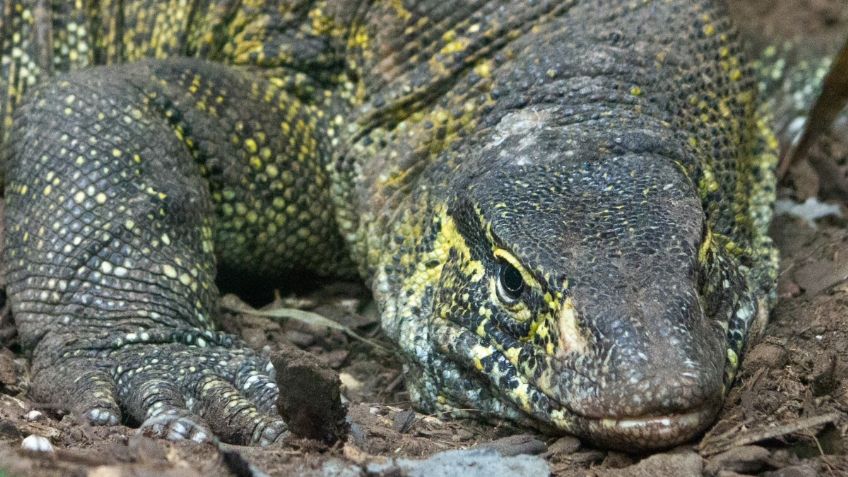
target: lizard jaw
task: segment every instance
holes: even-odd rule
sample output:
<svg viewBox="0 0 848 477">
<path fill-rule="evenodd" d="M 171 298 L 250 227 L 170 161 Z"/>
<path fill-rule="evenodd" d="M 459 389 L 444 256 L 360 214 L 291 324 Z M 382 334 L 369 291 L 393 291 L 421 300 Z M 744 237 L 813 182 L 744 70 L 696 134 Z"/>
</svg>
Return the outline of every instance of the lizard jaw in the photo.
<svg viewBox="0 0 848 477">
<path fill-rule="evenodd" d="M 635 417 L 592 418 L 586 417 L 581 418 L 585 434 L 595 443 L 630 451 L 655 449 L 671 447 L 689 440 L 707 428 L 715 419 L 718 409 L 718 404 L 713 404 L 687 412 L 653 416 Z"/>
</svg>

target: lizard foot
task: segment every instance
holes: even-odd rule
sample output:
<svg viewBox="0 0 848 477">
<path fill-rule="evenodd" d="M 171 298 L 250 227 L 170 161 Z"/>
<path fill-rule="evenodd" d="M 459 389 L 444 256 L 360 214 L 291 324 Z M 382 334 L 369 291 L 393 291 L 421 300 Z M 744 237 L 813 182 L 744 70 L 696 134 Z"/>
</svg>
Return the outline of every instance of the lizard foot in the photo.
<svg viewBox="0 0 848 477">
<path fill-rule="evenodd" d="M 172 440 L 208 441 L 215 436 L 228 443 L 268 445 L 288 435 L 288 427 L 275 410 L 278 390 L 273 378 L 274 369 L 270 362 L 233 337 L 222 333 L 190 329 L 167 329 L 125 334 L 121 336 L 48 334 L 36 350 L 33 362 L 33 391 L 40 398 L 59 403 L 82 416 L 92 425 L 113 425 L 119 422 L 123 413 L 141 424 L 141 432 Z M 67 403 L 67 396 L 73 396 L 73 402 Z"/>
</svg>

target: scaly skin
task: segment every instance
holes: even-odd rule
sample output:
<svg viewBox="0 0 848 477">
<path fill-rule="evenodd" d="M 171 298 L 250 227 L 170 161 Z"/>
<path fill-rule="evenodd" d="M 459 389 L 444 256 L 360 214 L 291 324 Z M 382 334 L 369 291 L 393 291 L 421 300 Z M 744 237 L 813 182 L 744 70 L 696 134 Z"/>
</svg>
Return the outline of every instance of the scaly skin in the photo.
<svg viewBox="0 0 848 477">
<path fill-rule="evenodd" d="M 9 293 L 22 340 L 33 352 L 33 393 L 52 402 L 74 393 L 73 409 L 96 423 L 116 423 L 124 413 L 164 436 L 204 440 L 212 433 L 234 442 L 268 443 L 287 433 L 274 408 L 277 391 L 269 362 L 236 339 L 216 331 L 216 267 L 273 278 L 307 269 L 324 275 L 358 272 L 372 286 L 386 332 L 407 360 L 407 385 L 419 409 L 508 420 L 552 432 L 570 432 L 604 445 L 629 449 L 669 446 L 690 438 L 710 424 L 734 375 L 747 337 L 764 324 L 774 293 L 776 254 L 766 234 L 774 192 L 775 142 L 756 99 L 756 83 L 723 12 L 707 1 L 381 2 L 122 1 L 54 11 L 50 38 L 38 38 L 38 29 L 18 27 L 17 52 L 4 73 L 8 166 L 6 173 Z M 6 5 L 4 24 L 12 17 L 50 19 L 51 11 Z M 51 76 L 52 71 L 149 58 L 153 59 Z"/>
</svg>

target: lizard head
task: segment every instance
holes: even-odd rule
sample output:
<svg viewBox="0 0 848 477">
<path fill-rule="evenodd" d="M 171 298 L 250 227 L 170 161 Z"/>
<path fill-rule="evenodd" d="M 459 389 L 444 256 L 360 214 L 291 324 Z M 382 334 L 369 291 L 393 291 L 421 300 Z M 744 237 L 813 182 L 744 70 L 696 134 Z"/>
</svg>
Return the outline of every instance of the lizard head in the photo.
<svg viewBox="0 0 848 477">
<path fill-rule="evenodd" d="M 668 447 L 694 437 L 714 420 L 738 360 L 729 341 L 733 299 L 705 293 L 710 276 L 732 276 L 735 263 L 711 238 L 697 190 L 683 170 L 664 157 L 647 154 L 624 154 L 597 161 L 505 161 L 462 174 L 441 205 L 433 207 L 433 220 L 421 235 L 431 241 L 418 243 L 403 278 L 383 275 L 387 282 L 400 283 L 402 299 L 391 301 L 384 326 L 411 359 L 407 383 L 413 399 L 427 410 L 505 418 L 549 431 L 576 434 L 600 445 L 627 449 Z"/>
</svg>

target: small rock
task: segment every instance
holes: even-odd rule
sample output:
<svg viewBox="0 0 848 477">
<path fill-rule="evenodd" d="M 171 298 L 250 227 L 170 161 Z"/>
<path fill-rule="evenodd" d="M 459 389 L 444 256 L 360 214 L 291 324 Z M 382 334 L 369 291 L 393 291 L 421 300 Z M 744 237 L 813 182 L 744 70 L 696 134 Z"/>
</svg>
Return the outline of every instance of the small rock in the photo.
<svg viewBox="0 0 848 477">
<path fill-rule="evenodd" d="M 344 389 L 349 392 L 358 392 L 363 386 L 362 382 L 357 379 L 349 373 L 345 372 L 339 373 L 339 378 Z"/>
<path fill-rule="evenodd" d="M 468 441 L 474 437 L 474 434 L 469 431 L 465 429 L 457 429 L 453 435 L 455 441 L 458 442 Z"/>
<path fill-rule="evenodd" d="M 848 382 L 845 381 L 847 380 L 843 380 L 839 387 L 834 394 L 834 398 L 839 405 L 843 408 L 848 408 Z"/>
<path fill-rule="evenodd" d="M 255 349 L 259 349 L 268 344 L 268 339 L 267 339 L 265 330 L 260 329 L 256 328 L 243 328 L 241 331 L 241 335 L 245 342 L 251 347 Z"/>
<path fill-rule="evenodd" d="M 508 475 L 546 476 L 550 474 L 550 468 L 544 459 L 536 456 L 521 455 L 517 456 L 504 456 L 490 449 L 465 449 L 440 452 L 424 460 L 400 459 L 393 459 L 385 463 L 367 463 L 365 470 L 367 475 L 398 475 L 412 477 L 455 477 L 460 475 L 464 477 L 488 477 Z"/>
<path fill-rule="evenodd" d="M 140 433 L 136 433 L 130 437 L 127 444 L 127 448 L 130 452 L 134 460 L 149 464 L 158 463 L 167 461 L 167 453 L 160 445 L 158 440 L 147 437 Z"/>
<path fill-rule="evenodd" d="M 33 434 L 22 440 L 21 447 L 24 450 L 35 452 L 42 452 L 53 453 L 54 449 L 49 440 L 45 437 Z"/>
<path fill-rule="evenodd" d="M 349 435 L 352 439 L 354 444 L 358 446 L 365 447 L 367 444 L 366 440 L 367 436 L 367 432 L 357 423 L 353 422 L 349 422 Z"/>
<path fill-rule="evenodd" d="M 306 348 L 312 345 L 317 341 L 314 335 L 297 330 L 286 330 L 286 337 L 291 343 L 300 348 Z"/>
<path fill-rule="evenodd" d="M 595 473 L 599 477 L 653 477 L 664 476 L 687 477 L 702 477 L 703 461 L 697 453 L 690 451 L 684 452 L 660 453 L 646 458 L 634 465 L 621 469 L 615 469 L 601 470 Z"/>
<path fill-rule="evenodd" d="M 766 449 L 758 446 L 743 446 L 734 448 L 710 458 L 706 466 L 706 472 L 711 475 L 715 475 L 723 470 L 742 473 L 749 473 L 759 471 L 770 456 L 770 452 Z"/>
<path fill-rule="evenodd" d="M 606 457 L 603 462 L 604 466 L 615 469 L 624 468 L 634 464 L 634 459 L 625 453 L 613 451 L 609 451 Z"/>
<path fill-rule="evenodd" d="M 803 291 L 799 285 L 793 281 L 787 281 L 787 282 L 779 284 L 778 293 L 779 297 L 784 299 L 793 298 L 800 296 Z"/>
<path fill-rule="evenodd" d="M 597 450 L 586 450 L 584 451 L 576 452 L 567 456 L 567 460 L 572 463 L 583 466 L 591 465 L 596 463 L 600 463 L 605 457 L 605 452 Z"/>
<path fill-rule="evenodd" d="M 86 475 L 86 477 L 122 477 L 122 469 L 118 466 L 104 466 L 98 466 L 90 469 Z"/>
<path fill-rule="evenodd" d="M 15 439 L 19 438 L 23 436 L 23 434 L 18 428 L 13 421 L 9 420 L 0 419 L 0 437 L 5 438 Z"/>
<path fill-rule="evenodd" d="M 328 364 L 326 365 L 334 369 L 338 369 L 341 368 L 350 353 L 347 349 L 335 349 L 328 351 L 324 352 L 318 357 L 324 362 Z"/>
<path fill-rule="evenodd" d="M 3 347 L 0 351 L 0 385 L 11 386 L 15 385 L 17 381 L 17 376 L 15 371 L 14 356 L 11 351 Z"/>
<path fill-rule="evenodd" d="M 414 424 L 416 415 L 414 411 L 410 410 L 403 410 L 396 414 L 393 420 L 393 429 L 397 432 L 403 434 L 409 432 L 413 425 Z"/>
<path fill-rule="evenodd" d="M 787 363 L 788 353 L 784 347 L 773 343 L 764 342 L 759 344 L 752 349 L 746 358 L 745 364 L 748 369 L 756 369 L 761 368 L 778 369 L 783 367 Z"/>
<path fill-rule="evenodd" d="M 30 422 L 32 422 L 40 420 L 44 417 L 43 413 L 37 410 L 31 410 L 26 414 L 25 419 Z"/>
<path fill-rule="evenodd" d="M 279 393 L 277 404 L 280 414 L 289 426 L 293 434 L 322 441 L 329 444 L 345 437 L 348 430 L 348 424 L 346 420 L 346 407 L 341 401 L 341 383 L 337 373 L 321 364 L 317 357 L 290 345 L 280 347 L 280 353 L 271 358 L 277 373 L 277 382 L 280 389 L 284 391 Z"/>
<path fill-rule="evenodd" d="M 494 450 L 503 456 L 513 456 L 525 454 L 538 454 L 544 452 L 547 448 L 546 444 L 529 434 L 518 434 L 493 441 L 479 444 L 469 449 L 490 449 Z"/>
<path fill-rule="evenodd" d="M 820 474 L 812 467 L 804 464 L 787 467 L 763 474 L 764 477 L 815 477 Z"/>
<path fill-rule="evenodd" d="M 549 454 L 561 454 L 559 455 L 571 454 L 575 452 L 580 448 L 581 444 L 580 440 L 573 436 L 563 436 L 549 446 L 548 450 Z"/>
<path fill-rule="evenodd" d="M 814 360 L 811 383 L 814 396 L 820 396 L 831 393 L 835 388 L 837 383 L 835 376 L 835 372 L 837 365 L 837 354 L 833 351 L 827 351 L 822 353 Z"/>
</svg>

